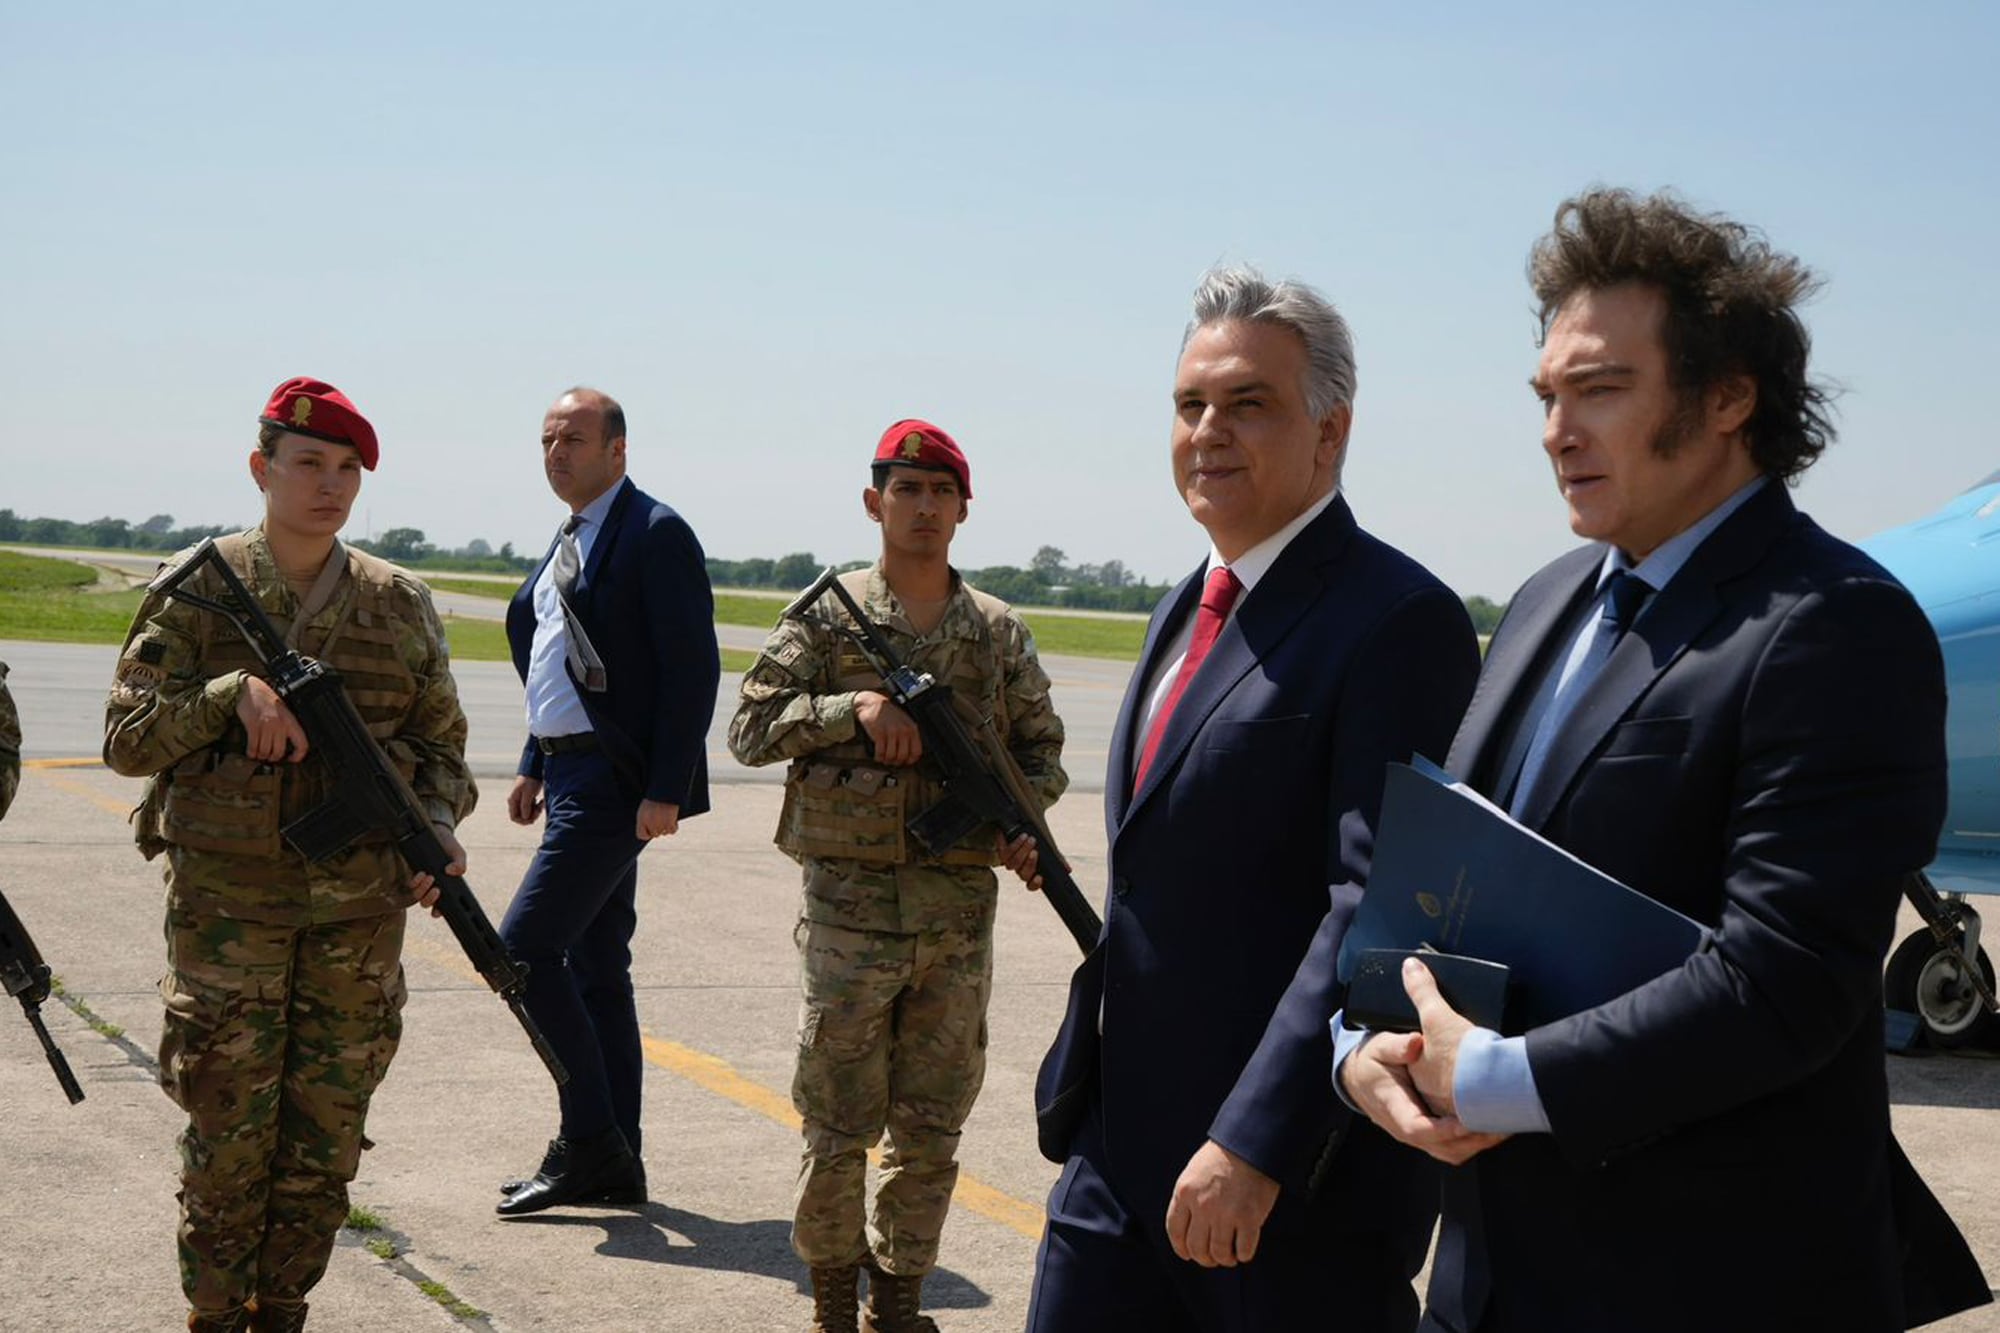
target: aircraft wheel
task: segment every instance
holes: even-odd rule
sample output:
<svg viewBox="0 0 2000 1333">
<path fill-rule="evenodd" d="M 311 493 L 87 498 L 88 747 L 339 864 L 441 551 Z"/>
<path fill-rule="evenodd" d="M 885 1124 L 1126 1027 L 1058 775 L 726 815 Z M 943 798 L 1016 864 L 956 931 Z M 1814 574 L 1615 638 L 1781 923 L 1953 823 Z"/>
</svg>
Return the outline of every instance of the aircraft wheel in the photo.
<svg viewBox="0 0 2000 1333">
<path fill-rule="evenodd" d="M 1970 985 L 1958 961 L 1939 947 L 1929 930 L 1919 930 L 1905 939 L 1890 956 L 1884 977 L 1885 999 L 1889 1007 L 1917 1014 L 1928 1043 L 1939 1048 L 1961 1047 L 1979 1039 L 1989 1020 L 1974 986 Z M 1979 948 L 1975 962 L 1990 988 L 1995 974 L 1985 948 Z"/>
</svg>

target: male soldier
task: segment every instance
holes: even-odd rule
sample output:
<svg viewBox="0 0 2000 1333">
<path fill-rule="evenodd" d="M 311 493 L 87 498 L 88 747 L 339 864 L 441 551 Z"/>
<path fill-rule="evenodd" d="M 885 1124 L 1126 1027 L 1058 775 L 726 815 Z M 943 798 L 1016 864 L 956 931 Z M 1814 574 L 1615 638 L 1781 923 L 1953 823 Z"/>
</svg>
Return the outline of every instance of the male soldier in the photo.
<svg viewBox="0 0 2000 1333">
<path fill-rule="evenodd" d="M 0 818 L 4 816 L 12 801 L 18 786 L 21 736 L 18 713 L 6 683 L 8 671 L 5 662 L 0 662 Z"/>
<path fill-rule="evenodd" d="M 868 1328 L 876 1333 L 935 1333 L 935 1323 L 919 1314 L 921 1281 L 932 1269 L 955 1178 L 958 1134 L 981 1086 L 997 885 L 991 866 L 1001 863 L 1034 884 L 1033 839 L 1002 845 L 992 827 L 981 827 L 935 859 L 914 846 L 905 824 L 942 795 L 913 719 L 882 693 L 880 679 L 851 643 L 819 617 L 844 618 L 830 593 L 803 619 L 781 620 L 745 680 L 730 731 L 731 752 L 746 765 L 792 760 L 777 842 L 804 867 L 803 905 L 798 929 L 804 995 L 793 1095 L 805 1139 L 793 1234 L 795 1250 L 812 1268 L 816 1333 L 854 1333 L 859 1265 L 870 1266 Z M 948 562 L 950 543 L 971 498 L 968 460 L 947 433 L 922 420 L 903 420 L 882 435 L 862 503 L 883 534 L 876 566 L 842 576 L 844 584 L 911 667 L 930 674 L 987 717 L 1045 805 L 1068 785 L 1059 761 L 1063 734 L 1029 630 L 1005 604 L 968 586 Z M 865 1154 L 887 1132 L 871 1227 L 863 1230 Z"/>
<path fill-rule="evenodd" d="M 319 804 L 339 778 L 311 759 L 303 728 L 265 679 L 245 639 L 219 616 L 155 594 L 138 609 L 107 705 L 105 760 L 119 774 L 149 777 L 137 838 L 148 859 L 166 850 L 168 964 L 160 1061 L 162 1086 L 184 1111 L 179 1259 L 191 1330 L 296 1330 L 305 1324 L 305 1296 L 321 1276 L 348 1207 L 346 1186 L 357 1168 L 366 1109 L 398 1045 L 405 992 L 400 957 L 406 904 L 431 888 L 429 875 L 412 875 L 388 842 L 376 837 L 315 865 L 284 843 L 280 827 Z M 345 547 L 335 538 L 379 449 L 373 428 L 344 395 L 322 381 L 296 377 L 279 386 L 267 403 L 248 469 L 265 497 L 262 524 L 217 542 L 225 558 L 293 645 L 340 672 L 355 706 L 423 803 L 460 874 L 466 859 L 451 830 L 472 809 L 476 794 L 462 755 L 466 734 L 442 632 L 425 586 L 391 564 Z M 219 597 L 219 579 L 203 570 L 192 588 Z"/>
</svg>

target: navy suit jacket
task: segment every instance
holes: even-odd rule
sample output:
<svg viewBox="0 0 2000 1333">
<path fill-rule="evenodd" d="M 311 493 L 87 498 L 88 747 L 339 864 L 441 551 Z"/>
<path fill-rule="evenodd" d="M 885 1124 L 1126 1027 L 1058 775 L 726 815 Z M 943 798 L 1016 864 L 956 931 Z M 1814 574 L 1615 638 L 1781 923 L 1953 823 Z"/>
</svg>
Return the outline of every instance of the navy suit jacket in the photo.
<svg viewBox="0 0 2000 1333">
<path fill-rule="evenodd" d="M 1917 1210 L 1955 1234 L 1890 1140 L 1880 977 L 1905 875 L 1929 862 L 1945 807 L 1944 684 L 1938 644 L 1913 599 L 1872 560 L 1819 530 L 1774 481 L 1727 518 L 1648 606 L 1567 717 L 1521 821 L 1605 872 L 1711 927 L 1713 941 L 1675 970 L 1608 1003 L 1527 1033 L 1527 1055 L 1553 1132 L 1516 1137 L 1446 1174 L 1443 1227 L 1426 1328 L 1532 1330 L 1903 1329 L 1897 1211 Z M 1533 577 L 1509 604 L 1447 766 L 1491 795 L 1535 690 L 1590 607 L 1604 546 L 1562 557 Z"/>
<path fill-rule="evenodd" d="M 605 665 L 607 690 L 598 694 L 576 685 L 594 730 L 625 784 L 643 799 L 676 804 L 683 819 L 708 810 L 706 741 L 721 672 L 704 554 L 690 526 L 671 508 L 640 491 L 628 478 L 623 480 L 571 594 L 571 604 Z M 517 670 L 525 684 L 536 621 L 532 589 L 556 547 L 553 541 L 541 564 L 514 595 L 507 612 L 507 632 Z M 543 760 L 530 737 L 517 771 L 539 779 Z"/>
<path fill-rule="evenodd" d="M 1281 1230 L 1298 1215 L 1314 1177 L 1370 1194 L 1352 1210 L 1365 1228 L 1415 1232 L 1418 1261 L 1436 1208 L 1423 1159 L 1349 1116 L 1331 1088 L 1329 1019 L 1338 1004 L 1333 958 L 1367 876 L 1386 763 L 1443 751 L 1477 674 L 1477 644 L 1461 601 L 1418 564 L 1359 530 L 1344 499 L 1336 498 L 1287 548 L 1238 608 L 1175 710 L 1142 787 L 1129 790 L 1145 690 L 1167 645 L 1198 603 L 1204 574 L 1198 569 L 1156 608 L 1113 735 L 1106 791 L 1110 891 L 1101 941 L 1073 978 L 1068 1012 L 1037 1083 L 1042 1150 L 1061 1161 L 1081 1107 L 1101 1099 L 1106 1176 L 1129 1209 L 1161 1233 L 1171 1186 L 1203 1141 L 1211 1138 L 1278 1180 L 1284 1188 L 1269 1227 Z M 1342 1164 L 1329 1156 L 1343 1130 Z"/>
</svg>

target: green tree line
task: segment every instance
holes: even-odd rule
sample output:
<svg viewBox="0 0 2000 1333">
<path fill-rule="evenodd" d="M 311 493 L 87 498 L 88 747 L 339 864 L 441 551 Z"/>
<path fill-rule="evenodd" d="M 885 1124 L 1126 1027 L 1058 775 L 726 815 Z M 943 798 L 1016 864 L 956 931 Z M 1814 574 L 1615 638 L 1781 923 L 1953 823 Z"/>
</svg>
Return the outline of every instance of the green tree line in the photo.
<svg viewBox="0 0 2000 1333">
<path fill-rule="evenodd" d="M 1119 561 L 1071 564 L 1064 550 L 1044 544 L 1024 567 L 1004 565 L 962 571 L 977 587 L 1016 605 L 1144 613 L 1149 612 L 1172 585 L 1152 585 L 1137 578 Z M 177 527 L 171 514 L 154 515 L 138 525 L 108 517 L 82 522 L 51 518 L 22 518 L 9 509 L 0 509 L 0 542 L 170 552 L 228 530 L 221 526 Z M 522 573 L 534 568 L 541 554 L 519 555 L 509 542 L 496 548 L 478 538 L 459 548 L 440 548 L 429 542 L 421 529 L 392 528 L 370 539 L 351 539 L 353 545 L 408 567 Z M 796 552 L 774 559 L 706 560 L 710 579 L 718 586 L 796 591 L 808 585 L 824 567 L 811 553 Z M 1478 595 L 1464 599 L 1477 631 L 1490 635 L 1505 607 Z"/>
<path fill-rule="evenodd" d="M 16 515 L 11 508 L 0 509 L 0 542 L 55 546 L 76 546 L 109 549 L 132 549 L 150 552 L 170 552 L 228 530 L 221 526 L 176 527 L 172 515 L 156 515 L 137 525 L 110 517 L 81 522 L 44 517 L 28 518 Z"/>
<path fill-rule="evenodd" d="M 1046 545 L 1038 549 L 1026 568 L 1006 565 L 962 570 L 966 578 L 979 588 L 1016 605 L 1148 613 L 1171 588 L 1169 584 L 1152 585 L 1134 577 L 1120 561 L 1071 565 L 1062 549 Z M 774 559 L 762 558 L 733 561 L 711 557 L 706 561 L 711 583 L 726 587 L 780 589 L 791 593 L 807 586 L 825 566 L 811 554 L 800 552 Z M 1498 623 L 1505 606 L 1476 595 L 1463 599 L 1478 634 L 1490 635 Z M 839 568 L 857 568 L 867 562 L 851 562 Z"/>
<path fill-rule="evenodd" d="M 1050 545 L 1040 548 L 1026 568 L 1005 565 L 960 571 L 977 587 L 1016 605 L 1138 612 L 1149 612 L 1170 585 L 1150 585 L 1134 578 L 1118 560 L 1099 565 L 1070 565 L 1064 552 Z M 734 561 L 709 557 L 707 565 L 711 581 L 719 586 L 797 591 L 810 583 L 825 566 L 810 553 L 795 552 L 776 559 L 762 558 Z M 840 568 L 858 567 L 867 562 L 852 562 Z"/>
<path fill-rule="evenodd" d="M 127 549 L 151 553 L 169 553 L 235 529 L 219 525 L 178 526 L 173 516 L 159 513 L 136 525 L 122 519 L 106 517 L 83 522 L 47 517 L 21 517 L 10 508 L 0 510 L 0 543 L 104 549 Z M 412 528 L 392 528 L 372 539 L 346 538 L 352 545 L 407 566 L 495 572 L 524 572 L 533 568 L 539 557 L 516 556 L 511 543 L 503 543 L 497 550 L 484 540 L 475 539 L 460 548 L 439 548 L 428 542 L 423 531 Z"/>
</svg>

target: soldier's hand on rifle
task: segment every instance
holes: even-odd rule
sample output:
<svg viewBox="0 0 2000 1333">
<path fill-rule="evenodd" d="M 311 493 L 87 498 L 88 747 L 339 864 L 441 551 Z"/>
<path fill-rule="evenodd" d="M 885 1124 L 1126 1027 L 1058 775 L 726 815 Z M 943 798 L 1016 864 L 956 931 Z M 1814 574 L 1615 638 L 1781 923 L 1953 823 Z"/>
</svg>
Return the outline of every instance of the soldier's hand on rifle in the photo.
<svg viewBox="0 0 2000 1333">
<path fill-rule="evenodd" d="M 1032 835 L 1024 833 L 1009 842 L 1000 834 L 996 834 L 996 845 L 1001 858 L 1001 865 L 1016 874 L 1027 886 L 1029 890 L 1039 892 L 1042 888 L 1042 877 L 1036 873 L 1038 862 L 1038 844 Z"/>
<path fill-rule="evenodd" d="M 507 797 L 507 808 L 510 819 L 517 824 L 525 825 L 532 824 L 541 812 L 543 783 L 538 779 L 522 775 L 516 777 Z"/>
<path fill-rule="evenodd" d="M 856 718 L 871 742 L 877 761 L 890 766 L 914 765 L 922 756 L 921 734 L 916 724 L 906 711 L 883 694 L 873 691 L 859 691 L 855 696 Z"/>
<path fill-rule="evenodd" d="M 247 755 L 260 762 L 299 761 L 306 755 L 309 746 L 306 734 L 295 716 L 271 686 L 258 676 L 246 675 L 236 708 L 236 714 L 243 724 L 248 738 Z"/>
<path fill-rule="evenodd" d="M 416 906 L 430 908 L 433 917 L 442 917 L 442 912 L 436 905 L 441 892 L 430 873 L 420 871 L 412 875 L 410 885 Z M 453 831 L 435 823 L 432 827 L 449 858 L 446 874 L 461 876 L 465 873 L 468 857 Z"/>
</svg>

